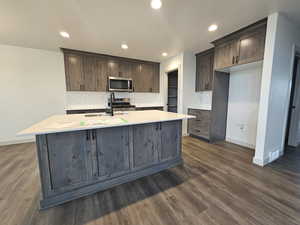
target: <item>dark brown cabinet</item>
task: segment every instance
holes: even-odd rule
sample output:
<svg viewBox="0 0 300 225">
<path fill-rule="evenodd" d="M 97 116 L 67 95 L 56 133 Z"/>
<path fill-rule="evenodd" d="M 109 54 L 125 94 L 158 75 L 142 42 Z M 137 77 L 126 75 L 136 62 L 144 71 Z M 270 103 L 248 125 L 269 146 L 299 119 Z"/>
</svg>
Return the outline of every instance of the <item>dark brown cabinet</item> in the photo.
<svg viewBox="0 0 300 225">
<path fill-rule="evenodd" d="M 120 61 L 119 64 L 119 76 L 121 77 L 128 78 L 132 78 L 133 76 L 133 63 L 132 63 L 128 61 Z"/>
<path fill-rule="evenodd" d="M 41 208 L 46 208 L 93 193 L 158 172 L 173 167 L 182 163 L 181 152 L 182 120 L 168 121 L 135 125 L 112 127 L 96 129 L 37 135 L 36 140 L 42 192 Z"/>
<path fill-rule="evenodd" d="M 103 92 L 107 91 L 107 79 L 109 76 L 116 77 L 132 78 L 134 82 L 134 91 L 139 92 L 159 92 L 159 84 L 160 78 L 159 63 L 125 58 L 112 56 L 67 49 L 62 49 L 65 60 L 65 70 L 67 91 L 99 91 Z"/>
<path fill-rule="evenodd" d="M 98 171 L 100 179 L 112 178 L 128 172 L 130 168 L 129 149 L 129 127 L 114 127 L 112 128 L 98 129 L 93 132 L 96 132 L 96 147 L 97 151 L 98 167 L 99 165 Z"/>
<path fill-rule="evenodd" d="M 161 135 L 160 133 L 161 143 L 159 150 L 159 155 L 160 161 L 166 161 L 179 157 L 180 153 L 179 148 L 180 150 L 181 140 L 181 123 L 178 123 L 178 121 L 167 121 L 169 122 L 160 123 Z"/>
<path fill-rule="evenodd" d="M 73 188 L 80 187 L 84 185 L 89 181 L 92 176 L 89 166 L 92 163 L 90 159 L 90 153 L 89 149 L 87 145 L 86 136 L 89 131 L 79 131 L 75 132 L 70 132 L 51 134 L 47 135 L 48 148 L 49 162 L 49 166 L 51 177 L 51 189 L 55 192 L 62 192 Z"/>
<path fill-rule="evenodd" d="M 235 56 L 236 58 L 238 52 L 237 41 L 235 40 L 230 40 L 215 47 L 215 52 L 214 65 L 215 69 L 220 69 L 230 67 L 236 64 L 235 60 Z"/>
<path fill-rule="evenodd" d="M 118 77 L 120 76 L 120 64 L 119 60 L 118 60 L 115 58 L 108 57 L 107 60 L 107 76 Z"/>
<path fill-rule="evenodd" d="M 145 124 L 137 125 L 133 127 L 133 149 L 134 153 L 133 160 L 133 167 L 134 169 L 138 169 L 150 166 L 151 165 L 158 163 L 159 158 L 158 157 L 158 149 L 160 145 L 160 136 L 158 131 L 159 127 L 159 123 L 151 123 L 149 124 Z"/>
<path fill-rule="evenodd" d="M 83 72 L 83 58 L 81 55 L 69 53 L 68 54 L 64 54 L 65 67 L 66 81 L 66 85 L 67 91 L 85 91 L 85 86 Z"/>
<path fill-rule="evenodd" d="M 196 83 L 195 88 L 196 92 L 213 90 L 212 89 L 212 82 L 214 70 L 213 68 L 214 62 L 214 49 L 210 49 L 206 51 L 201 53 L 196 54 Z"/>
<path fill-rule="evenodd" d="M 193 136 L 202 138 L 208 140 L 210 140 L 210 136 L 211 118 L 211 111 L 209 110 L 192 109 L 188 109 L 188 114 L 196 116 L 196 118 L 194 119 L 189 119 L 188 122 L 188 133 Z"/>
<path fill-rule="evenodd" d="M 239 64 L 244 64 L 258 61 L 263 60 L 264 54 L 265 43 L 266 31 L 265 27 L 263 27 L 249 34 L 244 35 L 239 39 L 238 43 L 238 47 L 239 53 L 237 57 L 236 62 Z"/>
<path fill-rule="evenodd" d="M 133 75 L 132 75 L 134 86 L 134 91 L 137 92 L 159 92 L 159 77 L 160 79 L 159 70 L 159 64 L 149 63 L 142 63 L 137 62 L 133 63 Z"/>
<path fill-rule="evenodd" d="M 106 65 L 107 61 L 104 58 L 92 56 L 86 56 L 84 57 L 83 58 L 83 68 L 84 86 L 84 90 L 87 91 L 106 91 L 107 76 L 105 75 L 107 74 L 106 70 Z"/>
<path fill-rule="evenodd" d="M 266 31 L 266 24 L 267 20 L 263 20 L 258 22 L 231 34 L 225 37 L 212 42 L 215 46 L 214 69 L 217 70 L 222 70 L 236 65 L 240 65 L 263 60 L 264 54 L 265 43 Z"/>
</svg>

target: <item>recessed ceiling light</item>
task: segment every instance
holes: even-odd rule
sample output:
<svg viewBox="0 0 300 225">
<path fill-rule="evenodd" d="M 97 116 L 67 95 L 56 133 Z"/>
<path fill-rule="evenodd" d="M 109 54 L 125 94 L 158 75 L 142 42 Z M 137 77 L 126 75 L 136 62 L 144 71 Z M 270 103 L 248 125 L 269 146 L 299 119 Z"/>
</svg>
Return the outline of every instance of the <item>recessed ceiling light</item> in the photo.
<svg viewBox="0 0 300 225">
<path fill-rule="evenodd" d="M 217 30 L 218 28 L 219 27 L 215 24 L 213 24 L 209 26 L 208 31 L 212 32 Z"/>
<path fill-rule="evenodd" d="M 161 0 L 151 0 L 151 7 L 154 9 L 160 9 L 162 5 L 162 4 Z"/>
<path fill-rule="evenodd" d="M 60 34 L 62 37 L 66 38 L 70 38 L 70 35 L 66 32 L 65 31 L 61 31 Z"/>
<path fill-rule="evenodd" d="M 166 57 L 167 55 L 168 57 L 168 53 L 164 52 L 163 51 L 162 56 Z"/>
<path fill-rule="evenodd" d="M 122 43 L 121 48 L 126 50 L 127 48 L 128 50 L 128 45 L 127 44 L 123 44 Z"/>
</svg>

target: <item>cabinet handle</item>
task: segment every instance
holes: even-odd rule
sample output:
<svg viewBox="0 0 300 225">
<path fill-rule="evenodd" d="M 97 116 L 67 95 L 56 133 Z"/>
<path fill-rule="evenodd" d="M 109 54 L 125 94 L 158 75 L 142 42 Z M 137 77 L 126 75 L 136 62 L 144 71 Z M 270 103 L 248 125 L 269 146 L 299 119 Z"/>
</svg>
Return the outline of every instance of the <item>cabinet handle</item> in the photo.
<svg viewBox="0 0 300 225">
<path fill-rule="evenodd" d="M 239 60 L 239 56 L 236 56 L 236 64 L 238 64 Z"/>
<path fill-rule="evenodd" d="M 90 140 L 90 131 L 88 129 L 86 132 L 86 139 L 87 141 Z"/>
<path fill-rule="evenodd" d="M 232 60 L 232 64 L 235 64 L 235 56 L 233 56 Z"/>
<path fill-rule="evenodd" d="M 94 130 L 92 130 L 92 140 L 95 140 L 96 135 L 96 131 Z"/>
<path fill-rule="evenodd" d="M 84 91 L 85 89 L 85 85 L 80 85 L 80 91 Z"/>
</svg>

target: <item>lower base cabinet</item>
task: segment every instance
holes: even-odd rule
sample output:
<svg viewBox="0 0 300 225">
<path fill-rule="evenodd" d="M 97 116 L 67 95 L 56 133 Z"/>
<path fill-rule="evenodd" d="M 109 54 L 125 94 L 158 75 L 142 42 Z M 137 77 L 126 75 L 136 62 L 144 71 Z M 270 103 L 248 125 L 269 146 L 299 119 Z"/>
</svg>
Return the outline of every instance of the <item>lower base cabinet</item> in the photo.
<svg viewBox="0 0 300 225">
<path fill-rule="evenodd" d="M 191 136 L 195 137 L 209 141 L 211 140 L 211 134 L 210 136 L 211 128 L 211 110 L 207 110 L 193 109 L 189 108 L 188 110 L 188 114 L 196 116 L 196 118 L 194 119 L 189 119 L 188 122 L 188 132 Z"/>
<path fill-rule="evenodd" d="M 105 179 L 114 177 L 122 175 L 130 170 L 129 157 L 129 127 L 115 127 L 111 128 L 99 129 L 92 131 L 96 133 L 96 144 L 95 142 L 97 152 L 98 164 L 98 174 L 100 179 Z"/>
<path fill-rule="evenodd" d="M 37 135 L 37 149 L 42 191 L 41 208 L 47 208 L 93 193 L 145 176 L 164 170 L 182 163 L 181 156 L 181 150 L 182 122 L 179 120 L 129 126 L 125 126 L 108 128 L 40 135 Z"/>
</svg>

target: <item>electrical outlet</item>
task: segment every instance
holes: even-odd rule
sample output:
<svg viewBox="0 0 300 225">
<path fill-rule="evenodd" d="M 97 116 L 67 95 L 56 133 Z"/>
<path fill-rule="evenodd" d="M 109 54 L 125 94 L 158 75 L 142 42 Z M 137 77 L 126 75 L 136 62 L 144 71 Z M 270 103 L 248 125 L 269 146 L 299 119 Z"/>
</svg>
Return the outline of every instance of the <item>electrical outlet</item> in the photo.
<svg viewBox="0 0 300 225">
<path fill-rule="evenodd" d="M 244 132 L 245 130 L 245 124 L 237 124 L 237 125 L 241 132 Z"/>
<path fill-rule="evenodd" d="M 274 151 L 276 152 L 270 152 L 269 155 L 269 161 L 271 162 L 277 159 L 278 157 L 279 159 L 279 151 Z"/>
</svg>

